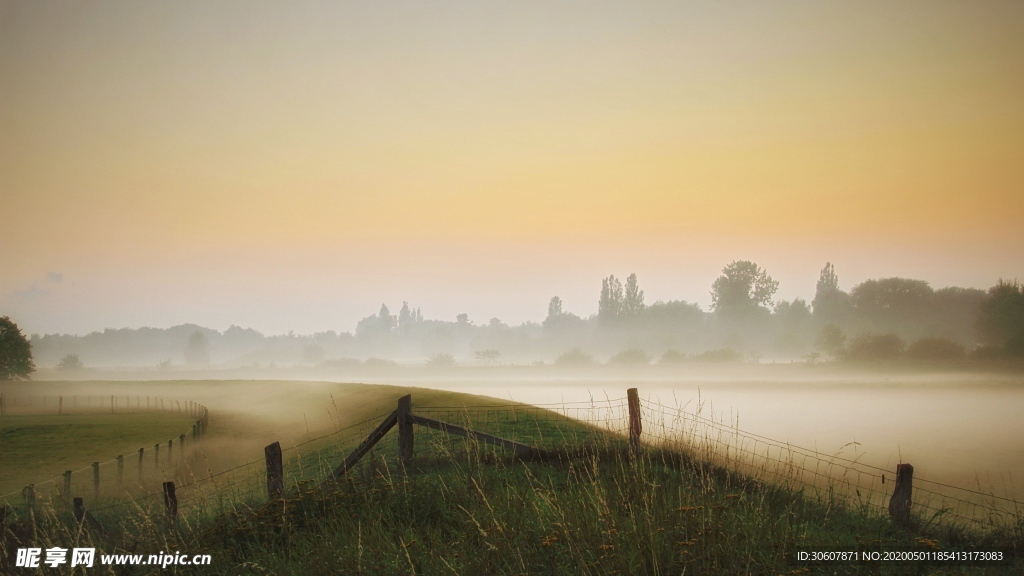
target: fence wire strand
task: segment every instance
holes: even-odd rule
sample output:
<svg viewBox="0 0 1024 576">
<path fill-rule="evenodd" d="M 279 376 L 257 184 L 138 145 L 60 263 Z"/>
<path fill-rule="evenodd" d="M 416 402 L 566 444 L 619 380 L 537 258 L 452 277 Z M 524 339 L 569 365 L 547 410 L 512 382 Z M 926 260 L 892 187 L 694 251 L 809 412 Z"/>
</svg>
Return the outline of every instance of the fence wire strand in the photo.
<svg viewBox="0 0 1024 576">
<path fill-rule="evenodd" d="M 878 467 L 838 452 L 832 454 L 759 435 L 682 408 L 641 399 L 642 444 L 684 454 L 705 463 L 823 500 L 839 500 L 885 513 L 896 471 Z M 628 399 L 613 399 L 531 405 L 510 403 L 467 406 L 416 406 L 414 415 L 540 448 L 563 448 L 626 439 L 630 432 Z M 187 453 L 177 450 L 178 465 L 161 468 L 162 453 L 134 467 L 140 481 L 127 481 L 128 488 L 104 489 L 106 499 L 88 510 L 97 513 L 110 513 L 131 506 L 139 507 L 163 496 L 162 490 L 145 489 L 155 481 L 153 474 L 178 481 L 177 492 L 183 510 L 234 510 L 241 506 L 251 508 L 266 502 L 266 478 L 262 460 L 251 460 L 214 473 L 200 471 L 206 456 L 201 443 L 189 443 Z M 955 522 L 989 530 L 1020 521 L 1024 507 L 1015 499 L 914 476 L 912 511 L 925 522 Z M 308 435 L 282 449 L 286 485 L 293 488 L 325 479 L 392 411 L 386 411 L 340 428 Z M 423 428 L 416 431 L 416 457 L 421 458 L 451 456 L 462 443 L 467 450 L 480 448 L 471 438 L 455 437 L 435 429 Z M 369 462 L 397 454 L 396 442 L 388 441 L 373 447 Z M 53 483 L 54 499 L 68 499 L 58 488 L 59 477 L 35 485 L 37 489 Z M 23 488 L 0 496 L 0 503 L 26 493 Z M 72 472 L 73 479 L 94 468 L 92 464 Z M 117 462 L 116 458 L 98 463 L 101 469 Z M 142 466 L 150 470 L 146 479 Z"/>
</svg>

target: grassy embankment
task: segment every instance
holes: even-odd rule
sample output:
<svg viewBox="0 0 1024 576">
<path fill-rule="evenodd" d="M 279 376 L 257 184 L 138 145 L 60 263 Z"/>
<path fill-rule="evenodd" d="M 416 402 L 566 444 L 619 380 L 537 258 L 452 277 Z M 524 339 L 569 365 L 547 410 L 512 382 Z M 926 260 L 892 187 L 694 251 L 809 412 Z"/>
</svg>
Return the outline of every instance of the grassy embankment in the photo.
<svg viewBox="0 0 1024 576">
<path fill-rule="evenodd" d="M 820 500 L 701 464 L 700 454 L 681 455 L 651 447 L 632 457 L 620 438 L 597 435 L 591 428 L 536 410 L 491 416 L 486 429 L 530 442 L 571 447 L 535 460 L 513 458 L 489 447 L 417 428 L 417 457 L 407 469 L 396 464 L 394 432 L 335 488 L 319 491 L 311 480 L 320 478 L 377 423 L 372 421 L 285 452 L 289 499 L 266 504 L 261 462 L 203 482 L 194 456 L 179 473 L 186 484 L 195 481 L 196 491 L 182 491 L 182 515 L 173 527 L 167 526 L 157 499 L 137 499 L 137 505 L 95 512 L 106 533 L 92 529 L 78 530 L 64 511 L 41 510 L 36 519 L 35 546 L 94 545 L 108 553 L 117 549 L 148 553 L 167 551 L 213 554 L 213 565 L 179 572 L 205 574 L 393 574 L 533 574 L 801 573 L 791 560 L 797 546 L 922 548 L 1001 545 L 1021 547 L 1021 530 L 984 536 L 919 524 L 900 528 L 874 510 L 851 509 L 839 498 Z M 405 390 L 381 387 L 376 402 L 359 404 L 362 415 L 387 412 Z M 3 559 L 13 558 L 12 546 L 23 545 L 32 532 L 21 520 L 5 533 Z M 440 401 L 429 391 L 417 390 L 417 405 L 452 405 L 461 398 L 446 392 Z M 827 572 L 878 573 L 877 565 L 833 566 Z M 889 565 L 881 573 L 935 573 L 938 569 Z M 468 396 L 463 402 L 478 405 L 487 401 Z M 1017 573 L 1019 566 L 988 573 Z"/>
</svg>

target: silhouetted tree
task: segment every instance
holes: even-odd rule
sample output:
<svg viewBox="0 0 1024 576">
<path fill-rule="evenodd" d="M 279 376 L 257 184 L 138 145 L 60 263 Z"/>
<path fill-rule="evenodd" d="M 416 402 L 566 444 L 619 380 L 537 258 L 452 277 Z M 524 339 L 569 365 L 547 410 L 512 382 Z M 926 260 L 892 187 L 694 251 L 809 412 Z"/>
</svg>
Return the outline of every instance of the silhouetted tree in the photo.
<svg viewBox="0 0 1024 576">
<path fill-rule="evenodd" d="M 790 302 L 784 301 L 777 302 L 774 312 L 775 319 L 779 322 L 783 329 L 792 330 L 797 330 L 807 323 L 812 314 L 811 309 L 803 299 L 799 297 Z"/>
<path fill-rule="evenodd" d="M 926 281 L 894 277 L 876 280 L 868 280 L 856 286 L 851 290 L 850 297 L 858 318 L 869 321 L 876 329 L 907 334 L 917 334 L 922 332 L 932 310 L 932 301 L 933 291 Z"/>
<path fill-rule="evenodd" d="M 397 324 L 397 320 L 395 316 L 391 315 L 387 306 L 383 302 L 381 308 L 378 314 L 378 329 L 382 332 L 389 332 L 395 328 Z"/>
<path fill-rule="evenodd" d="M 985 291 L 973 288 L 947 287 L 935 290 L 932 299 L 932 310 L 928 318 L 926 329 L 930 336 L 948 338 L 965 345 L 973 347 L 976 341 L 976 333 L 975 324 L 981 302 L 985 300 L 987 295 Z"/>
<path fill-rule="evenodd" d="M 624 300 L 624 296 L 622 284 L 613 274 L 602 280 L 602 287 L 598 309 L 598 321 L 602 324 L 607 325 L 617 320 L 622 311 Z"/>
<path fill-rule="evenodd" d="M 838 357 L 845 346 L 846 337 L 838 326 L 832 324 L 828 324 L 822 328 L 818 335 L 816 342 L 816 347 L 823 352 L 827 353 L 833 358 Z"/>
<path fill-rule="evenodd" d="M 378 314 L 369 316 L 364 318 L 357 323 L 356 330 L 356 336 L 362 338 L 368 338 L 372 340 L 382 335 L 391 333 L 398 324 L 398 320 L 396 316 L 390 314 L 390 310 L 383 302 Z"/>
<path fill-rule="evenodd" d="M 304 345 L 303 350 L 303 359 L 308 364 L 316 364 L 322 361 L 325 355 L 325 350 L 321 345 L 314 343 Z"/>
<path fill-rule="evenodd" d="M 980 304 L 977 312 L 976 329 L 980 341 L 986 345 L 1001 348 L 1010 347 L 1007 351 L 1014 355 L 1019 355 L 1024 350 L 1024 293 L 1018 281 L 1011 282 L 1000 279 L 997 284 L 988 291 L 988 295 Z"/>
<path fill-rule="evenodd" d="M 548 315 L 542 323 L 542 326 L 546 334 L 550 335 L 561 334 L 579 327 L 583 324 L 583 320 L 574 314 L 564 312 L 563 307 L 563 301 L 557 296 L 550 298 L 548 309 Z"/>
<path fill-rule="evenodd" d="M 550 299 L 549 303 L 547 316 L 545 320 L 545 324 L 550 319 L 556 318 L 563 314 L 563 303 L 560 297 L 555 296 Z"/>
<path fill-rule="evenodd" d="M 7 316 L 2 316 L 0 320 L 0 381 L 5 380 L 29 379 L 31 374 L 35 369 L 30 342 L 21 332 L 18 326 Z"/>
<path fill-rule="evenodd" d="M 629 318 L 636 318 L 642 313 L 645 307 L 644 302 L 644 292 L 639 289 L 636 274 L 632 273 L 627 279 L 625 287 L 621 310 L 622 315 Z"/>
<path fill-rule="evenodd" d="M 76 371 L 84 368 L 84 364 L 77 354 L 68 354 L 60 360 L 56 366 L 57 371 Z"/>
<path fill-rule="evenodd" d="M 403 301 L 403 304 L 398 316 L 398 327 L 403 333 L 407 333 L 411 328 L 414 321 L 414 314 L 410 309 L 407 302 Z"/>
<path fill-rule="evenodd" d="M 642 314 L 644 325 L 650 328 L 658 328 L 664 330 L 696 330 L 704 320 L 705 315 L 698 304 L 681 301 L 659 301 L 645 307 Z"/>
<path fill-rule="evenodd" d="M 828 261 L 821 271 L 816 286 L 816 292 L 811 304 L 813 315 L 819 321 L 819 325 L 833 323 L 842 323 L 848 314 L 851 306 L 849 294 L 839 289 L 839 280 L 832 264 Z"/>
<path fill-rule="evenodd" d="M 489 365 L 497 361 L 497 360 L 500 355 L 500 351 L 493 349 L 488 349 L 475 352 L 476 359 L 482 362 L 486 365 Z"/>
<path fill-rule="evenodd" d="M 184 351 L 185 362 L 194 365 L 205 365 L 209 363 L 208 341 L 204 333 L 197 330 L 190 336 Z"/>
<path fill-rule="evenodd" d="M 728 317 L 742 317 L 754 312 L 767 311 L 765 307 L 772 305 L 772 297 L 777 290 L 779 283 L 771 278 L 765 271 L 751 261 L 734 261 L 724 268 L 720 277 L 716 279 L 712 286 L 712 308 L 715 312 Z"/>
</svg>

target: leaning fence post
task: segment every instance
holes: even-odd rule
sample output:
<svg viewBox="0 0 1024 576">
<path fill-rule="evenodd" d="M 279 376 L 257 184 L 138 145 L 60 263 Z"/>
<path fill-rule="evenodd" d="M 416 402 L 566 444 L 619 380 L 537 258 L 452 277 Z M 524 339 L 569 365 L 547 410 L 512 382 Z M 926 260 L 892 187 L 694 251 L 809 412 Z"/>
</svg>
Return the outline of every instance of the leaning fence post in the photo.
<svg viewBox="0 0 1024 576">
<path fill-rule="evenodd" d="M 176 519 L 178 504 L 175 492 L 175 485 L 173 481 L 163 482 L 163 490 L 164 500 L 168 521 L 169 524 L 173 525 Z"/>
<path fill-rule="evenodd" d="M 144 448 L 140 448 L 138 452 L 139 456 L 138 465 L 138 479 L 140 486 L 143 481 L 143 466 Z"/>
<path fill-rule="evenodd" d="M 267 476 L 267 487 L 268 499 L 273 501 L 284 497 L 283 467 L 282 450 L 279 442 L 275 442 L 265 447 L 265 456 Z"/>
<path fill-rule="evenodd" d="M 71 479 L 72 471 L 68 470 L 64 472 L 64 488 L 63 493 L 66 504 L 71 504 Z"/>
<path fill-rule="evenodd" d="M 173 463 L 172 461 L 173 445 L 173 439 L 169 440 L 168 441 L 168 448 L 167 461 L 168 467 L 171 467 Z"/>
<path fill-rule="evenodd" d="M 629 447 L 631 451 L 638 451 L 640 444 L 640 437 L 642 430 L 640 402 L 638 395 L 638 390 L 634 388 L 627 389 L 627 394 L 629 417 Z"/>
<path fill-rule="evenodd" d="M 402 396 L 398 401 L 397 416 L 399 431 L 398 451 L 399 459 L 402 464 L 407 464 L 411 462 L 413 455 L 414 442 L 413 429 L 413 424 L 411 420 L 411 395 Z"/>
<path fill-rule="evenodd" d="M 895 484 L 892 496 L 890 500 L 888 509 L 891 517 L 898 522 L 903 523 L 907 523 L 910 519 L 910 515 L 912 500 L 912 488 L 913 466 L 910 464 L 898 464 L 897 468 Z"/>
<path fill-rule="evenodd" d="M 154 470 L 159 470 L 159 451 L 160 445 L 158 442 L 154 447 L 154 463 L 155 465 Z"/>
</svg>

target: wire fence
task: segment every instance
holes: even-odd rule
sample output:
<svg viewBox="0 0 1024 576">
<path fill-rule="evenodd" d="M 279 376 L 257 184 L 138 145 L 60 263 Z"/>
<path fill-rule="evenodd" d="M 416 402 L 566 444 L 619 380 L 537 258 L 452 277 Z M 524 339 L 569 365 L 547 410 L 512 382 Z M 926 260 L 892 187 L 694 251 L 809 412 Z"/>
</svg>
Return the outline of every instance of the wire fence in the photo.
<svg viewBox="0 0 1024 576">
<path fill-rule="evenodd" d="M 164 413 L 189 418 L 191 424 L 167 440 L 141 447 L 138 451 L 104 459 L 0 495 L 0 506 L 16 511 L 36 502 L 62 502 L 70 507 L 73 496 L 87 497 L 94 506 L 125 501 L 144 494 L 147 489 L 173 477 L 195 445 L 205 435 L 209 420 L 209 412 L 205 406 L 195 401 L 136 395 L 80 395 L 58 396 L 33 395 L 17 396 L 0 395 L 0 417 L 101 416 L 107 415 Z"/>
<path fill-rule="evenodd" d="M 883 513 L 887 512 L 897 476 L 897 470 L 882 468 L 862 461 L 861 456 L 845 454 L 842 449 L 832 454 L 755 434 L 693 412 L 651 401 L 641 401 L 644 443 L 690 454 L 698 459 L 744 475 L 755 480 L 761 480 L 803 493 L 820 501 L 842 501 L 849 506 Z M 1023 503 L 1012 498 L 937 482 L 915 474 L 912 478 L 912 514 L 926 523 L 953 523 L 983 530 L 1007 529 L 1020 524 L 1024 515 Z"/>
<path fill-rule="evenodd" d="M 885 515 L 893 492 L 897 471 L 871 465 L 855 454 L 827 453 L 752 433 L 694 412 L 644 399 L 633 407 L 642 424 L 639 445 L 671 452 L 739 474 L 748 479 L 775 485 L 827 504 L 839 503 L 852 508 Z M 213 473 L 209 456 L 198 442 L 174 457 L 156 450 L 140 452 L 133 468 L 115 458 L 98 464 L 101 478 L 122 478 L 116 488 L 104 484 L 98 492 L 90 478 L 95 465 L 72 471 L 70 493 L 91 495 L 90 513 L 101 516 L 117 517 L 132 509 L 154 512 L 164 505 L 161 482 L 174 479 L 181 513 L 204 515 L 254 509 L 267 503 L 267 464 L 262 453 L 230 468 Z M 511 404 L 413 407 L 412 414 L 485 433 L 539 449 L 568 449 L 593 445 L 624 447 L 631 433 L 631 407 L 627 397 L 602 401 L 532 405 Z M 1004 529 L 1022 524 L 1024 509 L 1020 500 L 933 481 L 925 477 L 913 476 L 912 514 L 927 524 L 957 524 L 984 531 Z M 284 486 L 293 492 L 320 485 L 392 412 L 386 411 L 344 426 L 314 433 L 282 449 Z M 414 454 L 418 462 L 441 461 L 458 452 L 482 448 L 471 438 L 455 437 L 437 429 L 417 428 Z M 398 442 L 393 437 L 374 446 L 362 460 L 385 465 L 399 454 Z M 69 494 L 59 477 L 35 485 L 36 498 L 67 502 Z M 14 492 L 0 496 L 0 501 L 17 510 L 24 493 Z M 159 459 L 169 457 L 163 467 Z"/>
</svg>

